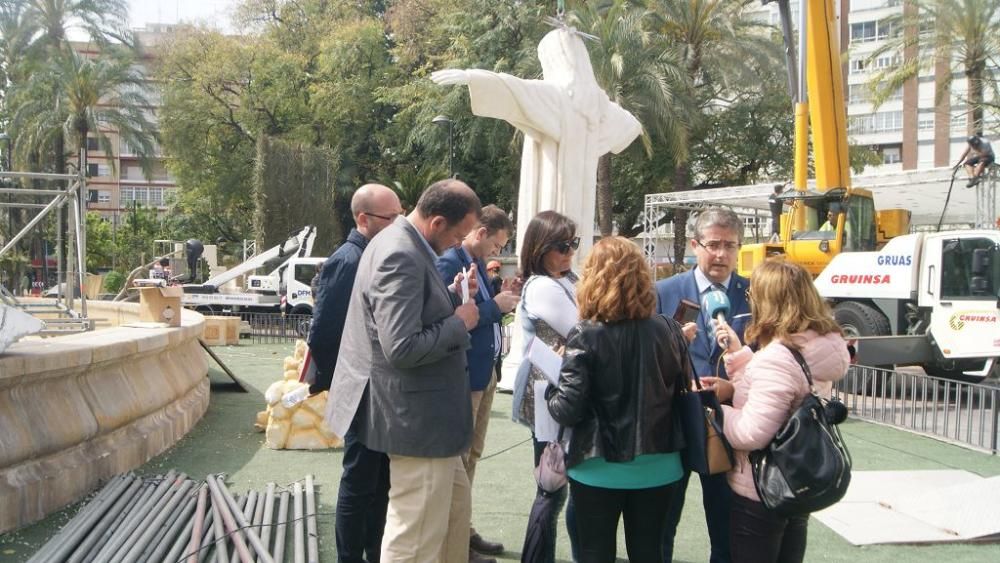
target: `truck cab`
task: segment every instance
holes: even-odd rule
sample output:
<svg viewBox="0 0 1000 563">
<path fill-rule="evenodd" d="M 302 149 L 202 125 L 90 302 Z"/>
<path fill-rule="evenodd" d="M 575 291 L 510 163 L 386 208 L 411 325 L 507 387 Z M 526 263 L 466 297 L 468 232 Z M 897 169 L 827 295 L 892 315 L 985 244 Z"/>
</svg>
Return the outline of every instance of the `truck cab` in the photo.
<svg viewBox="0 0 1000 563">
<path fill-rule="evenodd" d="M 832 302 L 836 319 L 849 335 L 865 337 L 859 346 L 860 363 L 870 365 L 921 364 L 929 374 L 970 381 L 982 380 L 996 370 L 1000 354 L 1000 231 L 983 230 L 909 234 L 895 238 L 879 251 L 846 253 L 836 256 L 814 281 L 820 294 Z"/>
</svg>

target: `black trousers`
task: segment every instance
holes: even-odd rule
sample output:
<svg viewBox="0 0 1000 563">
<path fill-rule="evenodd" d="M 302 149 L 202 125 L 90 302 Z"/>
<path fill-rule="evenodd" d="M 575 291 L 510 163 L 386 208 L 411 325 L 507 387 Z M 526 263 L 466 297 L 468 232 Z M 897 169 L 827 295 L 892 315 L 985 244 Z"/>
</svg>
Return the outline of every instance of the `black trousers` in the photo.
<svg viewBox="0 0 1000 563">
<path fill-rule="evenodd" d="M 727 563 L 731 562 L 730 551 L 730 532 L 731 498 L 734 496 L 728 484 L 725 473 L 708 476 L 699 475 L 702 487 L 703 506 L 711 547 L 710 563 Z M 687 470 L 673 492 L 663 538 L 663 561 L 672 562 L 675 537 L 684 506 L 687 487 L 692 473 Z"/>
<path fill-rule="evenodd" d="M 731 533 L 731 553 L 733 563 L 801 563 L 804 559 L 807 536 L 808 515 L 789 517 L 783 517 L 767 509 L 762 503 L 733 494 L 730 529 Z"/>
<path fill-rule="evenodd" d="M 628 560 L 634 563 L 662 563 L 661 541 L 673 490 L 679 487 L 677 483 L 643 489 L 614 489 L 590 486 L 570 479 L 570 493 L 576 505 L 577 511 L 576 521 L 578 540 L 579 563 L 613 563 L 616 559 L 618 521 L 623 520 Z"/>
<path fill-rule="evenodd" d="M 389 460 L 387 454 L 370 450 L 357 439 L 357 417 L 344 437 L 343 473 L 341 477 L 336 508 L 335 530 L 338 561 L 348 563 L 377 563 L 380 559 L 380 548 L 385 526 L 389 486 Z"/>
</svg>

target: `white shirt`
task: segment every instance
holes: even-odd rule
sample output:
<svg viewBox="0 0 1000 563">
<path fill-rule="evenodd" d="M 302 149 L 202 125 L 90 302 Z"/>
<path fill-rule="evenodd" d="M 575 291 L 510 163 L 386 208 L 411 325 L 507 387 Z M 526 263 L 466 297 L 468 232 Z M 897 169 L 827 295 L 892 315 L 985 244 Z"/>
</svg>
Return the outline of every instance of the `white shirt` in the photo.
<svg viewBox="0 0 1000 563">
<path fill-rule="evenodd" d="M 696 267 L 694 274 L 699 294 L 702 295 L 707 291 L 713 288 L 716 283 L 707 278 L 700 268 Z M 727 292 L 732 279 L 732 273 L 720 284 Z"/>
</svg>

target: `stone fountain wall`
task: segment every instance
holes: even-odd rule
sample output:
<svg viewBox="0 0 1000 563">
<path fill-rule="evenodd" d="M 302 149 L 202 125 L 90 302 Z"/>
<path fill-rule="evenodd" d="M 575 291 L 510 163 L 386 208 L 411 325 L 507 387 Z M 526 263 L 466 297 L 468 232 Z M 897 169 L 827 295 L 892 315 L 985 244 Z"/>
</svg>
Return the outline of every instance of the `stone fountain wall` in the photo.
<svg viewBox="0 0 1000 563">
<path fill-rule="evenodd" d="M 138 304 L 89 301 L 89 315 L 112 327 L 84 334 L 18 341 L 0 357 L 0 533 L 27 525 L 79 499 L 113 475 L 136 468 L 173 445 L 199 421 L 210 403 L 206 355 L 197 342 L 203 331 L 202 315 L 184 309 L 180 328 L 139 328 L 124 326 L 137 320 Z"/>
</svg>

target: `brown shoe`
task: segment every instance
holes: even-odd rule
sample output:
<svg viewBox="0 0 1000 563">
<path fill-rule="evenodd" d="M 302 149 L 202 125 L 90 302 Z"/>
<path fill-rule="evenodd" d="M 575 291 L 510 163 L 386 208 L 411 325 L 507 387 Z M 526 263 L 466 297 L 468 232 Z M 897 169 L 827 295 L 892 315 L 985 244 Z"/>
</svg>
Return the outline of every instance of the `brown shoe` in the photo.
<svg viewBox="0 0 1000 563">
<path fill-rule="evenodd" d="M 470 548 L 476 552 L 483 554 L 494 555 L 498 555 L 504 553 L 504 547 L 502 543 L 496 542 L 490 542 L 484 539 L 477 533 L 470 536 Z"/>
<path fill-rule="evenodd" d="M 471 549 L 470 548 L 469 555 L 469 563 L 497 563 L 496 559 L 482 555 Z"/>
</svg>

